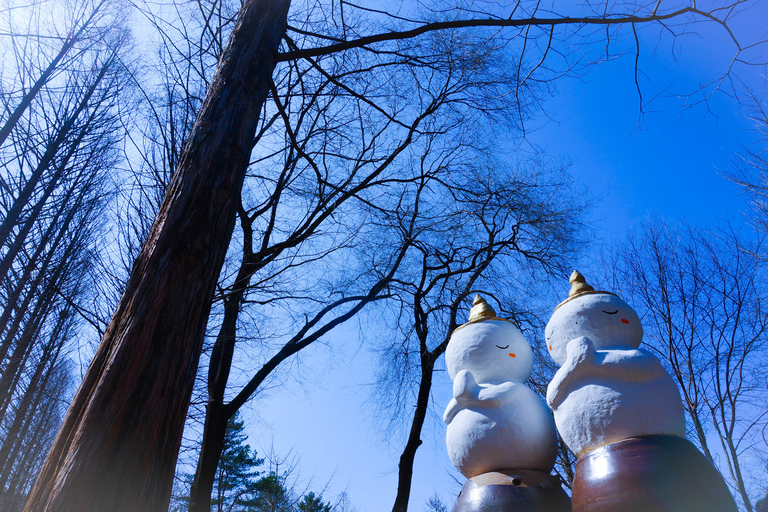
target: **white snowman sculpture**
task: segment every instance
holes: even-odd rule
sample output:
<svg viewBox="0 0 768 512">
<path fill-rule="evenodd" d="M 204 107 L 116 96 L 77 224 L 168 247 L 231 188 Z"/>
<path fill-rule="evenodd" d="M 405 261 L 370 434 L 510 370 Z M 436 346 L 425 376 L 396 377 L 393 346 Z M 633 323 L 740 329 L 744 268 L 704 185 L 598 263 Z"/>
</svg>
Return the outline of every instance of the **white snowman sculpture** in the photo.
<svg viewBox="0 0 768 512">
<path fill-rule="evenodd" d="M 532 372 L 533 358 L 531 348 L 518 328 L 508 320 L 497 318 L 493 309 L 478 295 L 474 299 L 469 321 L 454 331 L 446 350 L 446 363 L 448 372 L 453 382 L 453 396 L 444 413 L 444 421 L 448 425 L 446 438 L 449 457 L 457 469 L 468 478 L 495 471 L 521 469 L 548 472 L 553 468 L 557 450 L 557 438 L 553 420 L 543 400 L 524 384 Z"/>
<path fill-rule="evenodd" d="M 558 431 L 571 451 L 579 457 L 598 447 L 626 439 L 654 435 L 685 436 L 684 411 L 676 385 L 654 354 L 639 348 L 643 334 L 639 318 L 633 309 L 615 294 L 595 290 L 575 270 L 570 279 L 571 289 L 568 298 L 557 306 L 545 330 L 547 349 L 553 359 L 560 367 L 548 387 L 547 402 L 553 412 Z"/>
</svg>

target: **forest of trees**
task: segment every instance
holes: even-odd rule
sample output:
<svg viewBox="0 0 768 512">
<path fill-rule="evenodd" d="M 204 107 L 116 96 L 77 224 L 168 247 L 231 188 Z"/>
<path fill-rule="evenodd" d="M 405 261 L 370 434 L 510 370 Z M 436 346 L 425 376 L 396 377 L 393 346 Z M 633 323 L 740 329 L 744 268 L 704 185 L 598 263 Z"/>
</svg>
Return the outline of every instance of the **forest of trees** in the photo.
<svg viewBox="0 0 768 512">
<path fill-rule="evenodd" d="M 292 489 L 245 444 L 242 410 L 266 384 L 285 377 L 290 359 L 352 318 L 375 318 L 377 333 L 362 340 L 380 347 L 379 401 L 390 430 L 404 433 L 393 512 L 408 510 L 416 456 L 433 402 L 432 383 L 453 329 L 465 321 L 475 292 L 483 292 L 500 315 L 516 321 L 534 344 L 546 320 L 542 298 L 587 250 L 589 193 L 579 190 L 563 161 L 523 142 L 560 76 L 579 76 L 603 60 L 640 51 L 640 38 L 681 38 L 704 27 L 733 46 L 733 63 L 690 98 L 704 103 L 718 90 L 745 98 L 759 131 L 768 128 L 763 98 L 738 86 L 739 68 L 764 64 L 761 41 L 744 40 L 736 27 L 753 2 L 708 8 L 662 2 L 588 5 L 571 15 L 546 10 L 540 3 L 402 3 L 397 11 L 339 0 L 210 0 L 133 3 L 117 0 L 33 0 L 22 4 L 10 0 L 0 5 L 0 101 L 0 509 L 12 511 L 230 510 L 328 512 L 345 508 L 308 489 Z M 651 223 L 614 248 L 605 281 L 634 304 L 648 325 L 646 339 L 678 381 L 690 422 L 690 437 L 727 477 L 742 508 L 748 512 L 768 488 L 746 477 L 765 474 L 765 441 L 767 384 L 759 367 L 766 354 L 765 225 L 766 163 L 764 139 L 735 158 L 730 176 L 753 201 L 750 233 Z M 554 370 L 543 356 L 529 385 L 541 393 Z M 568 487 L 574 459 L 563 448 L 557 470 Z M 634 75 L 642 105 L 641 68 Z M 592 45 L 604 47 L 599 57 L 589 54 Z"/>
</svg>

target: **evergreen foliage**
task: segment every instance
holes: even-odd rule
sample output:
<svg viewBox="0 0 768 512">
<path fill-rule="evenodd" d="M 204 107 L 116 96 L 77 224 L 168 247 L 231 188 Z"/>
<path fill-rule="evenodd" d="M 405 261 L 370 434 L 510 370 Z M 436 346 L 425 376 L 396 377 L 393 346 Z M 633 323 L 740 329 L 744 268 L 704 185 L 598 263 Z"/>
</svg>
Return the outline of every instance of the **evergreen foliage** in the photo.
<svg viewBox="0 0 768 512">
<path fill-rule="evenodd" d="M 244 432 L 244 422 L 239 420 L 239 412 L 229 419 L 225 436 L 225 447 L 217 471 L 213 496 L 211 501 L 212 509 L 218 512 L 242 510 L 250 510 L 250 496 L 259 492 L 259 486 L 263 487 L 262 481 L 268 478 L 256 479 L 261 473 L 255 469 L 263 464 L 264 460 L 256 458 L 256 452 L 252 452 L 250 446 L 245 443 L 247 436 Z"/>
<path fill-rule="evenodd" d="M 257 458 L 257 453 L 246 443 L 247 435 L 244 431 L 244 422 L 239 419 L 239 412 L 228 421 L 225 437 L 225 447 L 217 470 L 211 502 L 211 512 L 331 512 L 333 507 L 313 492 L 309 492 L 298 499 L 293 491 L 286 483 L 286 475 L 271 471 L 266 474 L 258 469 L 264 464 L 264 458 Z M 185 496 L 176 500 L 175 506 L 170 509 L 175 512 L 186 512 L 189 506 L 189 497 Z M 187 480 L 191 481 L 194 475 L 187 475 Z"/>
<path fill-rule="evenodd" d="M 314 492 L 307 493 L 298 504 L 298 510 L 301 512 L 331 512 L 332 507 L 329 504 L 322 501 L 322 496 L 315 496 Z"/>
</svg>

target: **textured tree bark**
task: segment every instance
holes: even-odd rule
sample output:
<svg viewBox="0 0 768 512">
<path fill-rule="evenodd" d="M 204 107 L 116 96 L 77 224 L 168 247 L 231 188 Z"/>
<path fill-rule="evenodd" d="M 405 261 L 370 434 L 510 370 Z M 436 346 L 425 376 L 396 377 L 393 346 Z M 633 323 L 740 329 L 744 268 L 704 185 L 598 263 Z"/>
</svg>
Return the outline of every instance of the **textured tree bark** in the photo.
<svg viewBox="0 0 768 512">
<path fill-rule="evenodd" d="M 213 293 L 234 226 L 235 214 L 260 111 L 266 98 L 281 39 L 285 31 L 289 0 L 250 0 L 243 6 L 199 115 L 183 151 L 180 162 L 149 235 L 135 264 L 127 288 L 68 412 L 26 506 L 25 512 L 166 511 L 168 506 L 175 465 Z"/>
</svg>

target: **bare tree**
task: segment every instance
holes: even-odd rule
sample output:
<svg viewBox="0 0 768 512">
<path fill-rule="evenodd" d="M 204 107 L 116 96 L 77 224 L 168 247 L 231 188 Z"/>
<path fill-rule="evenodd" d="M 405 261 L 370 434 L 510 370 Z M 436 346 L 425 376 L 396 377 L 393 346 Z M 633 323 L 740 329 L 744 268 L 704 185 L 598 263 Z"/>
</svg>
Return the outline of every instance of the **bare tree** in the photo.
<svg viewBox="0 0 768 512">
<path fill-rule="evenodd" d="M 739 3 L 729 10 L 702 11 L 692 6 L 668 11 L 653 5 L 622 13 L 602 11 L 575 18 L 540 12 L 535 5 L 498 13 L 458 9 L 445 15 L 435 11 L 408 21 L 346 3 L 308 9 L 311 25 L 295 26 L 286 34 L 289 1 L 250 0 L 244 4 L 226 45 L 192 129 L 183 146 L 170 186 L 131 273 L 123 297 L 69 411 L 26 509 L 89 510 L 165 509 L 168 501 L 175 458 L 196 373 L 211 302 L 235 224 L 236 214 L 264 103 L 273 85 L 281 82 L 272 75 L 277 62 L 301 63 L 325 76 L 336 87 L 353 95 L 372 109 L 387 114 L 390 125 L 416 133 L 411 123 L 403 125 L 380 104 L 403 109 L 401 114 L 411 114 L 409 106 L 397 101 L 409 95 L 403 88 L 379 97 L 373 84 L 404 76 L 412 69 L 418 81 L 431 79 L 430 64 L 422 66 L 422 54 L 412 52 L 419 37 L 432 37 L 453 29 L 492 27 L 512 29 L 497 43 L 501 46 L 519 40 L 524 46 L 512 87 L 516 91 L 543 66 L 558 27 L 658 24 L 668 29 L 670 20 L 686 21 L 707 20 L 726 24 Z M 318 60 L 328 55 L 328 65 L 346 61 L 362 64 L 348 84 L 333 75 Z M 367 12 L 379 16 L 360 31 L 346 22 L 351 8 L 357 17 Z M 542 59 L 532 59 L 527 44 L 538 47 Z M 385 60 L 377 63 L 360 58 L 371 53 Z M 285 37 L 287 51 L 278 55 L 280 41 Z M 387 75 L 397 64 L 403 72 Z M 485 98 L 493 98 L 497 90 L 488 90 Z M 453 104 L 460 113 L 461 102 Z M 571 37 L 563 31 L 558 37 Z"/>
<path fill-rule="evenodd" d="M 768 387 L 760 376 L 768 345 L 768 316 L 765 309 L 766 294 L 764 265 L 753 255 L 760 246 L 749 245 L 740 234 L 727 227 L 721 231 L 705 231 L 686 226 L 677 229 L 662 221 L 657 221 L 636 234 L 621 250 L 620 267 L 615 276 L 622 293 L 642 314 L 646 342 L 657 351 L 678 384 L 686 411 L 691 436 L 708 458 L 726 474 L 743 510 L 752 511 L 756 492 L 750 489 L 747 475 L 762 468 L 753 468 L 749 462 L 750 454 L 766 452 L 766 446 L 762 433 L 768 424 Z"/>
<path fill-rule="evenodd" d="M 82 304 L 90 297 L 89 269 L 101 252 L 95 245 L 110 192 L 108 177 L 116 162 L 116 144 L 120 136 L 117 114 L 119 100 L 124 90 L 116 45 L 125 42 L 125 33 L 117 30 L 114 13 L 106 3 L 73 2 L 70 10 L 58 12 L 63 19 L 45 25 L 46 5 L 34 3 L 24 9 L 27 23 L 12 25 L 13 30 L 29 29 L 29 34 L 14 33 L 11 49 L 16 64 L 5 67 L 2 97 L 10 115 L 4 126 L 6 136 L 0 146 L 0 295 L 3 299 L 0 309 L 0 497 L 4 510 L 20 510 L 61 420 L 70 390 L 68 356 L 73 340 L 79 335 Z M 49 58 L 53 50 L 56 54 L 38 77 L 38 64 Z M 58 50 L 48 47 L 64 40 L 64 46 Z M 56 30 L 72 30 L 63 39 Z"/>
<path fill-rule="evenodd" d="M 111 2 L 107 0 L 83 1 L 72 4 L 64 16 L 65 24 L 61 24 L 61 11 L 52 10 L 50 3 L 44 0 L 34 0 L 23 6 L 10 6 L 2 11 L 7 17 L 7 28 L 0 33 L 0 37 L 9 42 L 18 73 L 11 84 L 4 84 L 2 99 L 8 117 L 2 121 L 0 128 L 0 147 L 6 141 L 42 90 L 61 73 L 69 69 L 72 62 L 76 62 L 95 46 L 99 46 L 119 22 L 120 10 L 117 2 Z"/>
<path fill-rule="evenodd" d="M 471 71 L 466 55 L 460 55 L 454 70 L 436 81 L 440 68 L 450 69 L 451 57 L 442 42 L 443 51 L 432 59 L 433 85 L 423 86 L 407 72 L 400 87 L 408 80 L 424 99 L 416 112 L 398 115 L 403 106 L 392 107 L 390 113 L 372 105 L 366 95 L 357 92 L 344 82 L 355 85 L 360 72 L 331 62 L 328 70 L 318 68 L 317 62 L 305 67 L 293 65 L 279 72 L 258 142 L 272 147 L 271 139 L 285 147 L 256 161 L 257 188 L 247 186 L 253 178 L 247 177 L 244 200 L 257 205 L 239 210 L 239 229 L 243 234 L 243 257 L 234 279 L 224 276 L 223 308 L 219 331 L 212 349 L 208 375 L 208 397 L 202 450 L 191 494 L 191 505 L 206 511 L 227 419 L 254 393 L 259 385 L 280 362 L 317 339 L 321 335 L 359 310 L 367 302 L 378 297 L 376 290 L 384 290 L 387 278 L 370 282 L 370 288 L 351 293 L 359 277 L 333 287 L 328 301 L 316 297 L 308 301 L 299 297 L 295 286 L 285 299 L 276 294 L 278 281 L 295 274 L 308 264 L 317 269 L 319 259 L 337 260 L 342 249 L 365 238 L 360 226 L 348 222 L 356 216 L 362 224 L 376 213 L 372 211 L 361 218 L 347 203 L 374 205 L 385 212 L 389 206 L 372 199 L 378 189 L 405 186 L 419 181 L 418 171 L 413 177 L 401 176 L 403 158 L 409 158 L 406 150 L 427 133 L 449 132 L 457 122 L 457 104 L 474 100 L 475 110 L 501 110 L 499 101 L 480 101 L 470 96 L 485 88 L 499 87 L 490 80 L 466 80 Z M 312 318 L 284 345 L 228 404 L 224 400 L 236 346 L 245 335 L 236 333 L 238 319 L 246 308 L 280 301 L 287 301 Z M 385 251 L 395 267 L 386 264 L 384 275 L 390 274 L 399 263 L 398 249 Z M 209 21 L 221 13 L 209 13 L 205 27 L 216 26 L 215 35 L 226 23 Z M 302 218 L 296 215 L 296 199 L 308 203 Z M 391 86 L 380 84 L 378 94 L 394 96 Z M 395 205 L 401 195 L 396 191 L 388 193 L 386 200 Z M 446 119 L 441 126 L 430 120 L 440 114 Z M 348 305 L 354 307 L 334 317 L 330 314 Z M 347 225 L 338 225 L 335 215 L 343 215 Z M 368 83 L 366 93 L 372 95 L 374 83 Z M 382 119 L 378 126 L 372 123 L 376 115 Z M 379 141 L 394 142 L 394 147 L 387 147 Z M 204 77 L 205 67 L 193 71 Z M 312 286 L 307 286 L 307 299 L 312 295 Z M 360 125 L 360 119 L 369 119 L 367 125 Z M 328 272 L 315 270 L 319 276 Z M 329 239 L 328 232 L 338 233 Z"/>
<path fill-rule="evenodd" d="M 531 282 L 562 270 L 563 262 L 578 244 L 579 212 L 584 205 L 568 201 L 556 191 L 566 188 L 567 177 L 561 169 L 545 169 L 541 161 L 535 161 L 516 169 L 506 169 L 498 162 L 486 162 L 487 167 L 451 174 L 432 187 L 429 200 L 418 206 L 426 212 L 417 219 L 413 254 L 391 286 L 393 295 L 398 298 L 395 314 L 400 334 L 384 353 L 386 372 L 381 377 L 387 384 L 376 389 L 387 389 L 388 396 L 379 399 L 388 413 L 413 410 L 408 436 L 399 461 L 398 486 L 393 511 L 407 511 L 415 457 L 430 406 L 433 375 L 455 329 L 468 309 L 468 299 L 474 291 L 480 291 L 503 308 L 498 314 L 510 317 L 522 326 L 536 324 L 524 291 L 531 288 Z M 391 221 L 400 226 L 402 219 L 394 212 Z M 393 389 L 398 400 L 392 400 Z M 414 404 L 414 410 L 404 404 Z"/>
<path fill-rule="evenodd" d="M 768 110 L 764 102 L 754 95 L 750 93 L 752 103 L 751 110 L 751 117 L 755 124 L 754 130 L 757 138 L 752 148 L 746 148 L 744 154 L 737 156 L 733 162 L 733 168 L 725 175 L 730 179 L 743 187 L 751 200 L 753 211 L 752 219 L 757 228 L 764 233 L 768 233 Z M 762 258 L 768 259 L 764 252 Z"/>
<path fill-rule="evenodd" d="M 131 275 L 125 293 L 70 408 L 25 510 L 159 510 L 167 508 L 179 445 L 215 284 L 233 229 L 239 193 L 262 104 L 265 100 L 288 8 L 287 2 L 250 2 L 245 5 L 189 138 L 160 211 Z"/>
</svg>

